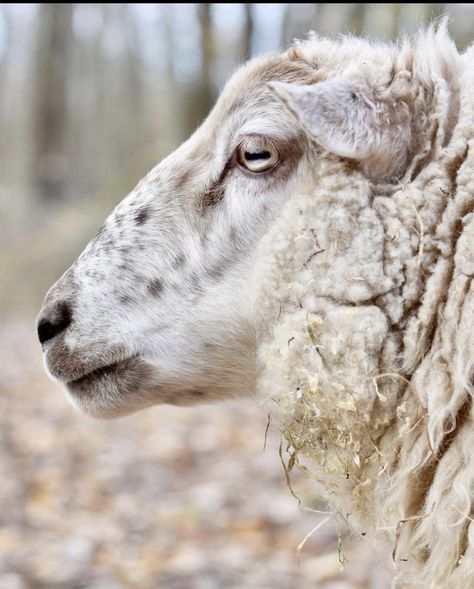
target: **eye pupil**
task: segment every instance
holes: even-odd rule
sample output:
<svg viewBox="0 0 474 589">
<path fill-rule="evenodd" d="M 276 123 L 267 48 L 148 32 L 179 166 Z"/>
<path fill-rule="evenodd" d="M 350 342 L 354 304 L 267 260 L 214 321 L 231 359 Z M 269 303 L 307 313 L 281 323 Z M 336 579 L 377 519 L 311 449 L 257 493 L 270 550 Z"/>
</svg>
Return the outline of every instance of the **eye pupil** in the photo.
<svg viewBox="0 0 474 589">
<path fill-rule="evenodd" d="M 254 152 L 245 151 L 244 155 L 246 160 L 251 161 L 261 160 L 265 160 L 270 159 L 271 155 L 272 154 L 268 151 Z"/>
<path fill-rule="evenodd" d="M 253 137 L 248 139 L 246 144 L 240 146 L 237 154 L 238 162 L 242 167 L 253 173 L 259 173 L 267 171 L 276 166 L 279 160 L 279 153 L 270 141 L 266 141 L 262 137 L 259 144 L 256 139 Z"/>
</svg>

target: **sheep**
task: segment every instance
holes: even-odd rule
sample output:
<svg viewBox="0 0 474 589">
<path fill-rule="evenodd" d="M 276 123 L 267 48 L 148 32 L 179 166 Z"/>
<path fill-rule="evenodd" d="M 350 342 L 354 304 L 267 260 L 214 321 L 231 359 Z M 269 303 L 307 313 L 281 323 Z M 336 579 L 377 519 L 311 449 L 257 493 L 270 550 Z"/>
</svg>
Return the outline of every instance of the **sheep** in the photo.
<svg viewBox="0 0 474 589">
<path fill-rule="evenodd" d="M 472 410 L 473 362 L 474 188 L 474 47 L 459 55 L 443 23 L 395 46 L 347 36 L 333 41 L 313 35 L 279 55 L 256 58 L 234 74 L 207 120 L 186 143 L 154 169 L 116 209 L 76 262 L 49 291 L 37 324 L 49 375 L 63 382 L 72 404 L 95 417 L 115 417 L 158 403 L 187 404 L 248 394 L 255 394 L 287 439 L 295 457 L 306 456 L 308 470 L 338 512 L 365 538 L 384 545 L 393 558 L 395 586 L 474 587 L 474 467 Z"/>
</svg>

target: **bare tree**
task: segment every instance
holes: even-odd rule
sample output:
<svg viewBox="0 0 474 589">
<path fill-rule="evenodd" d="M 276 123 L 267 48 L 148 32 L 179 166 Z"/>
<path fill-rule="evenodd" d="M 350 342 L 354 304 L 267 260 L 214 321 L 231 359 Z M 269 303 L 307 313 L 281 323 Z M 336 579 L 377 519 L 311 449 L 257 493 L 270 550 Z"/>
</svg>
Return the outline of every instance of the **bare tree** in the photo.
<svg viewBox="0 0 474 589">
<path fill-rule="evenodd" d="M 349 16 L 349 28 L 351 33 L 359 35 L 364 34 L 365 19 L 367 3 L 352 3 L 351 8 Z"/>
<path fill-rule="evenodd" d="M 204 120 L 213 104 L 215 97 L 215 89 L 213 83 L 214 43 L 214 38 L 210 3 L 202 3 L 198 5 L 198 12 L 197 16 L 201 34 L 201 42 L 200 46 L 201 54 L 201 66 L 197 78 L 184 88 L 185 94 L 183 97 L 183 135 L 187 136 Z"/>
<path fill-rule="evenodd" d="M 249 59 L 252 55 L 252 45 L 254 30 L 252 7 L 252 3 L 244 3 L 244 19 L 242 51 L 242 60 L 244 61 Z"/>
<path fill-rule="evenodd" d="M 211 3 L 201 3 L 199 6 L 198 14 L 201 31 L 201 52 L 202 60 L 200 81 L 198 85 L 198 99 L 196 111 L 195 111 L 197 122 L 201 122 L 206 117 L 215 97 L 214 94 L 212 73 L 214 56 L 214 39 L 211 15 Z"/>
<path fill-rule="evenodd" d="M 110 141 L 109 149 L 114 160 L 119 161 L 129 156 L 140 145 L 140 135 L 144 130 L 141 116 L 143 108 L 143 92 L 142 61 L 140 53 L 139 34 L 136 21 L 129 5 L 125 4 L 106 4 L 104 8 L 104 28 L 114 33 L 120 42 L 113 55 L 108 55 L 102 46 L 103 81 L 106 80 L 109 100 L 101 103 L 102 110 L 101 117 L 104 125 L 102 130 L 105 142 Z M 110 102 L 110 95 L 114 95 L 113 108 Z"/>
<path fill-rule="evenodd" d="M 390 10 L 391 18 L 390 23 L 391 21 L 391 27 L 390 36 L 395 39 L 400 30 L 401 5 L 400 3 L 393 3 L 388 6 Z"/>
<path fill-rule="evenodd" d="M 316 19 L 318 5 L 316 4 L 295 3 L 295 4 L 286 4 L 282 30 L 282 47 L 284 47 L 296 38 L 304 38 L 314 27 Z"/>
<path fill-rule="evenodd" d="M 69 77 L 69 60 L 72 29 L 73 4 L 51 4 L 41 3 L 38 8 L 38 32 L 35 74 L 34 120 L 33 137 L 33 183 L 39 198 L 45 201 L 57 200 L 65 195 L 68 160 L 66 153 L 66 138 L 68 119 L 67 96 L 67 81 Z"/>
</svg>

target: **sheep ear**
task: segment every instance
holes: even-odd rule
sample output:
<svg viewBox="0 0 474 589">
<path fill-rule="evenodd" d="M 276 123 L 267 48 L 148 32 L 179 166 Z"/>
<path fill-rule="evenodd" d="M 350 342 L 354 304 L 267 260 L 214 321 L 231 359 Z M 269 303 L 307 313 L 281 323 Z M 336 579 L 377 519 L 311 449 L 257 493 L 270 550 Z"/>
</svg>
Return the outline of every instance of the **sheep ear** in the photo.
<svg viewBox="0 0 474 589">
<path fill-rule="evenodd" d="M 301 85 L 271 81 L 268 85 L 276 96 L 283 102 L 321 146 L 334 154 L 364 162 L 374 175 L 393 172 L 387 168 L 387 157 L 393 161 L 400 156 L 393 158 L 393 151 L 396 147 L 391 140 L 391 130 L 380 122 L 380 108 L 359 90 L 353 87 L 346 81 L 340 78 L 309 85 Z"/>
</svg>

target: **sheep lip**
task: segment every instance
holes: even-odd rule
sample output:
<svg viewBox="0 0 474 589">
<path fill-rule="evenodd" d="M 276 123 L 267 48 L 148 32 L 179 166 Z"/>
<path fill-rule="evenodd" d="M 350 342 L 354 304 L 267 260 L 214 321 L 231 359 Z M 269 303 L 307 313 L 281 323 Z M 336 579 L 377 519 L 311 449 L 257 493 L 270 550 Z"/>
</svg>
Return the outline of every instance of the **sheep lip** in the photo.
<svg viewBox="0 0 474 589">
<path fill-rule="evenodd" d="M 89 372 L 86 372 L 79 377 L 67 381 L 64 383 L 68 386 L 78 386 L 92 382 L 101 378 L 105 376 L 113 374 L 117 369 L 124 368 L 126 364 L 138 357 L 132 356 L 119 361 L 104 365 Z"/>
</svg>

